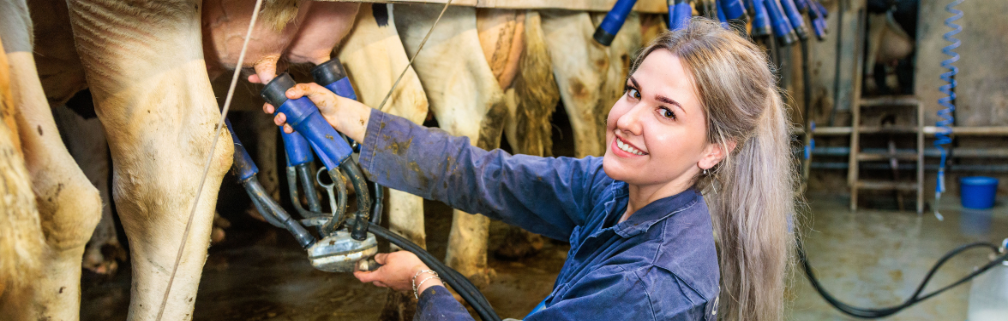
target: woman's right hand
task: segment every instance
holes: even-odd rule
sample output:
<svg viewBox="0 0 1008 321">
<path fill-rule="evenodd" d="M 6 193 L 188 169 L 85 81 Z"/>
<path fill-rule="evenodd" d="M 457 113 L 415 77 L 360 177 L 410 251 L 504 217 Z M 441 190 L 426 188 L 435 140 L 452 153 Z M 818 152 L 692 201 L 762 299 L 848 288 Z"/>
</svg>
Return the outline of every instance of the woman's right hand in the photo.
<svg viewBox="0 0 1008 321">
<path fill-rule="evenodd" d="M 357 101 L 338 96 L 327 89 L 314 83 L 301 83 L 287 90 L 285 94 L 288 99 L 296 99 L 307 96 L 319 109 L 321 115 L 339 132 L 358 142 L 363 142 L 370 116 L 371 108 Z M 283 127 L 286 133 L 292 133 L 293 129 L 286 122 L 286 116 L 282 113 L 275 113 L 274 123 Z M 274 114 L 275 107 L 265 102 L 263 109 L 267 114 Z"/>
</svg>

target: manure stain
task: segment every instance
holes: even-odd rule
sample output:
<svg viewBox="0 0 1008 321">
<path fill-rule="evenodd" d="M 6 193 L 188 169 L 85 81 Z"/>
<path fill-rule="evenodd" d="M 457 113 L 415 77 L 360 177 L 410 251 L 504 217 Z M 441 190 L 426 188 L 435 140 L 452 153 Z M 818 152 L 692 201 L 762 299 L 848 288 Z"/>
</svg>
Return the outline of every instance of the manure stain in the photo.
<svg viewBox="0 0 1008 321">
<path fill-rule="evenodd" d="M 420 185 L 427 186 L 430 180 L 422 171 L 419 166 L 416 162 L 408 162 L 407 166 L 409 170 L 414 172 L 417 174 L 417 178 L 420 184 Z"/>
<path fill-rule="evenodd" d="M 399 156 L 405 156 L 410 147 L 412 143 L 412 136 L 410 139 L 404 142 L 393 142 L 386 146 L 386 149 Z"/>
<path fill-rule="evenodd" d="M 42 125 L 38 125 L 37 130 L 39 135 L 42 136 L 43 134 L 43 130 L 41 126 Z"/>
</svg>

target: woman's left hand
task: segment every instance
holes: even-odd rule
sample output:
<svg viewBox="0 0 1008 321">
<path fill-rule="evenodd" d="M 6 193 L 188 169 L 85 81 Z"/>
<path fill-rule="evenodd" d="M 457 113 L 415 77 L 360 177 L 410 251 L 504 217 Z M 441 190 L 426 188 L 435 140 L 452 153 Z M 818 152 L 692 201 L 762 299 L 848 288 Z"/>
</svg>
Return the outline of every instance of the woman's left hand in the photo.
<svg viewBox="0 0 1008 321">
<path fill-rule="evenodd" d="M 376 262 L 383 266 L 374 271 L 355 271 L 354 276 L 364 283 L 370 282 L 379 287 L 387 287 L 399 291 L 413 291 L 413 276 L 420 271 L 430 269 L 414 254 L 407 251 L 400 251 L 386 254 L 382 253 L 376 254 L 374 258 Z M 425 274 L 417 278 L 426 278 L 428 273 Z M 425 289 L 428 284 L 424 284 Z"/>
</svg>

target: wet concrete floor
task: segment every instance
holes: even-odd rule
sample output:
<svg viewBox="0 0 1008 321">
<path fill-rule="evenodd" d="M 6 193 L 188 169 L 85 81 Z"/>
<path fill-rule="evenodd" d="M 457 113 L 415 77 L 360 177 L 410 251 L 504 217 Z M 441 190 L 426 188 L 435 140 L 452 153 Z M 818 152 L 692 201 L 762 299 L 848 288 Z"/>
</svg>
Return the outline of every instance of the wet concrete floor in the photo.
<svg viewBox="0 0 1008 321">
<path fill-rule="evenodd" d="M 931 211 L 923 213 L 874 210 L 860 208 L 856 213 L 848 210 L 849 198 L 811 193 L 809 197 L 812 213 L 805 224 L 805 245 L 811 265 L 824 288 L 843 302 L 860 307 L 886 307 L 900 304 L 914 292 L 931 267 L 942 255 L 962 244 L 979 241 L 998 243 L 1008 236 L 1008 207 L 1003 202 L 992 210 L 982 211 L 963 209 L 955 197 L 944 197 L 938 208 L 945 221 L 938 221 Z M 970 283 L 965 283 L 885 319 L 890 320 L 966 320 Z M 791 302 L 790 320 L 857 320 L 834 309 L 820 297 L 807 280 L 798 266 L 786 295 Z M 977 249 L 966 252 L 945 264 L 925 289 L 926 293 L 955 281 L 987 262 L 991 250 Z"/>
<path fill-rule="evenodd" d="M 988 212 L 962 212 L 956 199 L 944 199 L 940 208 L 946 219 L 939 223 L 932 214 L 861 209 L 854 213 L 847 210 L 847 197 L 813 194 L 809 197 L 811 214 L 803 220 L 809 258 L 824 287 L 841 300 L 857 306 L 876 307 L 899 304 L 912 292 L 930 267 L 942 254 L 961 244 L 973 241 L 999 242 L 1008 235 L 1008 207 L 1002 205 Z M 238 220 L 228 232 L 228 240 L 211 248 L 200 286 L 195 309 L 195 320 L 377 320 L 385 303 L 387 290 L 360 283 L 350 275 L 320 272 L 311 268 L 304 253 L 285 232 L 254 221 Z M 493 282 L 482 290 L 501 317 L 522 318 L 549 292 L 570 247 L 560 242 L 547 242 L 543 251 L 531 257 L 516 261 L 503 261 L 491 257 L 489 264 L 496 274 Z M 126 266 L 112 279 L 86 278 L 82 284 L 82 320 L 125 320 L 128 308 L 130 272 Z M 789 320 L 853 320 L 830 307 L 810 286 L 801 270 L 795 270 L 787 292 Z M 965 320 L 969 288 L 968 283 L 893 316 L 887 320 Z M 448 206 L 426 200 L 428 247 L 435 256 L 443 258 L 451 213 Z M 987 253 L 977 249 L 950 262 L 937 275 L 928 291 L 951 281 L 985 262 Z M 504 241 L 499 237 L 491 237 L 491 247 Z M 500 230 L 503 224 L 495 222 L 490 233 Z"/>
</svg>

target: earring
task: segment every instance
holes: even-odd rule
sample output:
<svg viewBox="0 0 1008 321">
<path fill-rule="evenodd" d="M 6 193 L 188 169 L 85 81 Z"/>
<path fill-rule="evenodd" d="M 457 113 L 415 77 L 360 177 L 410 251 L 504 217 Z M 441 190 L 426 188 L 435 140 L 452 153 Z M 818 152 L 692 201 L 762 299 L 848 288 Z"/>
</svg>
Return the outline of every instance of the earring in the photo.
<svg viewBox="0 0 1008 321">
<path fill-rule="evenodd" d="M 709 175 L 709 169 L 703 169 L 702 175 L 703 174 L 705 176 Z"/>
</svg>

